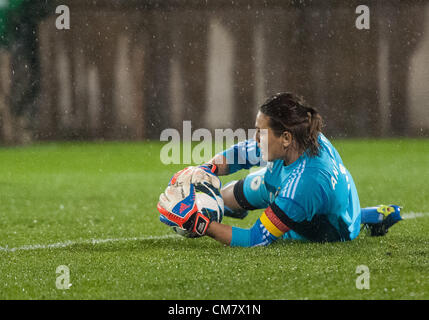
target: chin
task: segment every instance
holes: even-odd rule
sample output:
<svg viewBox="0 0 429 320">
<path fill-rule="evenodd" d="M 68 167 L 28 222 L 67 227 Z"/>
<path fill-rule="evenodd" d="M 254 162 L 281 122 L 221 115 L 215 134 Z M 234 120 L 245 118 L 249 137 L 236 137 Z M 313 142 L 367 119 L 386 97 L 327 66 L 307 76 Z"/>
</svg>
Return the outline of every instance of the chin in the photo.
<svg viewBox="0 0 429 320">
<path fill-rule="evenodd" d="M 268 156 L 264 154 L 262 154 L 262 160 L 266 162 L 269 162 L 270 160 L 269 156 Z"/>
</svg>

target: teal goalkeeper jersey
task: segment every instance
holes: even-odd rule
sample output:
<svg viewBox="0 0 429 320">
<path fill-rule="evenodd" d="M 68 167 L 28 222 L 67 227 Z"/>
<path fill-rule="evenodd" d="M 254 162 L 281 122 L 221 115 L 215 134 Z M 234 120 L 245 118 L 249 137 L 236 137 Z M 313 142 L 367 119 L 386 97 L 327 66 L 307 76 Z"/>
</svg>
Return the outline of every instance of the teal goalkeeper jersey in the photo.
<svg viewBox="0 0 429 320">
<path fill-rule="evenodd" d="M 282 160 L 265 163 L 261 161 L 260 152 L 255 140 L 248 140 L 237 144 L 223 152 L 229 164 L 230 173 L 243 169 L 248 169 L 253 166 L 261 166 L 261 169 L 248 175 L 244 181 L 243 190 L 244 196 L 250 205 L 255 208 L 271 208 L 271 216 L 264 213 L 260 220 L 261 223 L 273 238 L 285 237 L 282 227 L 286 225 L 298 238 L 319 241 L 352 240 L 358 236 L 360 229 L 361 213 L 358 195 L 355 184 L 351 175 L 344 165 L 339 153 L 324 135 L 319 135 L 320 152 L 318 156 L 311 157 L 305 152 L 293 163 L 286 166 Z"/>
</svg>

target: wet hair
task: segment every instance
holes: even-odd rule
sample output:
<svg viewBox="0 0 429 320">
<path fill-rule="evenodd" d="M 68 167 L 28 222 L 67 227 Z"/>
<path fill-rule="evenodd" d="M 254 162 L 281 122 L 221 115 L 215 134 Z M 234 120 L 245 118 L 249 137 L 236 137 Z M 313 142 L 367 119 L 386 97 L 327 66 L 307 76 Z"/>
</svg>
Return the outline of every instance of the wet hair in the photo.
<svg viewBox="0 0 429 320">
<path fill-rule="evenodd" d="M 298 147 L 301 151 L 305 151 L 311 156 L 318 156 L 320 147 L 318 137 L 323 125 L 323 121 L 321 116 L 314 108 L 308 107 L 302 98 L 291 93 L 285 93 L 279 93 L 271 97 L 259 108 L 260 112 L 269 117 L 269 127 L 273 130 L 275 135 L 279 137 L 286 131 L 290 132 Z"/>
</svg>

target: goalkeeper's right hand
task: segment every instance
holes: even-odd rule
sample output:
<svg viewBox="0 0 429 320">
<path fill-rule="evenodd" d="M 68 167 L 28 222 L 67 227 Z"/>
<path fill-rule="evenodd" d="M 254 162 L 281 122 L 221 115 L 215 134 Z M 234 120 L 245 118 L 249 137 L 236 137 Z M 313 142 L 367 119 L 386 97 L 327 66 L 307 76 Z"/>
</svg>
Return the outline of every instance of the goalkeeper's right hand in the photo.
<svg viewBox="0 0 429 320">
<path fill-rule="evenodd" d="M 199 211 L 195 202 L 195 187 L 191 184 L 187 185 L 169 185 L 165 191 L 160 196 L 157 208 L 160 214 L 160 221 L 169 226 L 175 226 L 187 231 L 196 236 L 203 236 L 205 233 L 210 223 L 209 217 L 203 213 Z"/>
<path fill-rule="evenodd" d="M 206 165 L 195 166 L 191 166 L 184 169 L 176 173 L 172 178 L 169 183 L 169 185 L 178 185 L 189 184 L 208 183 L 214 186 L 215 188 L 220 189 L 221 185 L 220 179 L 216 176 L 217 168 L 215 164 L 204 164 Z"/>
</svg>

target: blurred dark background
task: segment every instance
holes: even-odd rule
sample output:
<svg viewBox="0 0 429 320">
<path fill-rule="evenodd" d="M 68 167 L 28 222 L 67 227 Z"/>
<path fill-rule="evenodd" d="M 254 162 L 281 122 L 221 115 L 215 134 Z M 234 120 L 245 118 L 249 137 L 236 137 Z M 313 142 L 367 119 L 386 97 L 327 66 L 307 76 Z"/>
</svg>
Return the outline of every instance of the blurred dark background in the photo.
<svg viewBox="0 0 429 320">
<path fill-rule="evenodd" d="M 281 91 L 291 91 L 303 96 L 308 103 L 320 111 L 326 122 L 325 133 L 331 137 L 428 137 L 429 131 L 429 1 L 352 1 L 208 0 L 204 1 L 152 0 L 68 0 L 54 1 L 0 0 L 0 144 L 18 144 L 44 140 L 130 140 L 157 139 L 164 128 L 182 128 L 182 121 L 191 119 L 193 128 L 252 128 L 258 107 L 268 96 Z M 370 8 L 370 29 L 356 29 L 356 7 L 363 4 Z M 70 8 L 70 30 L 58 30 L 56 9 L 61 4 Z"/>
</svg>

